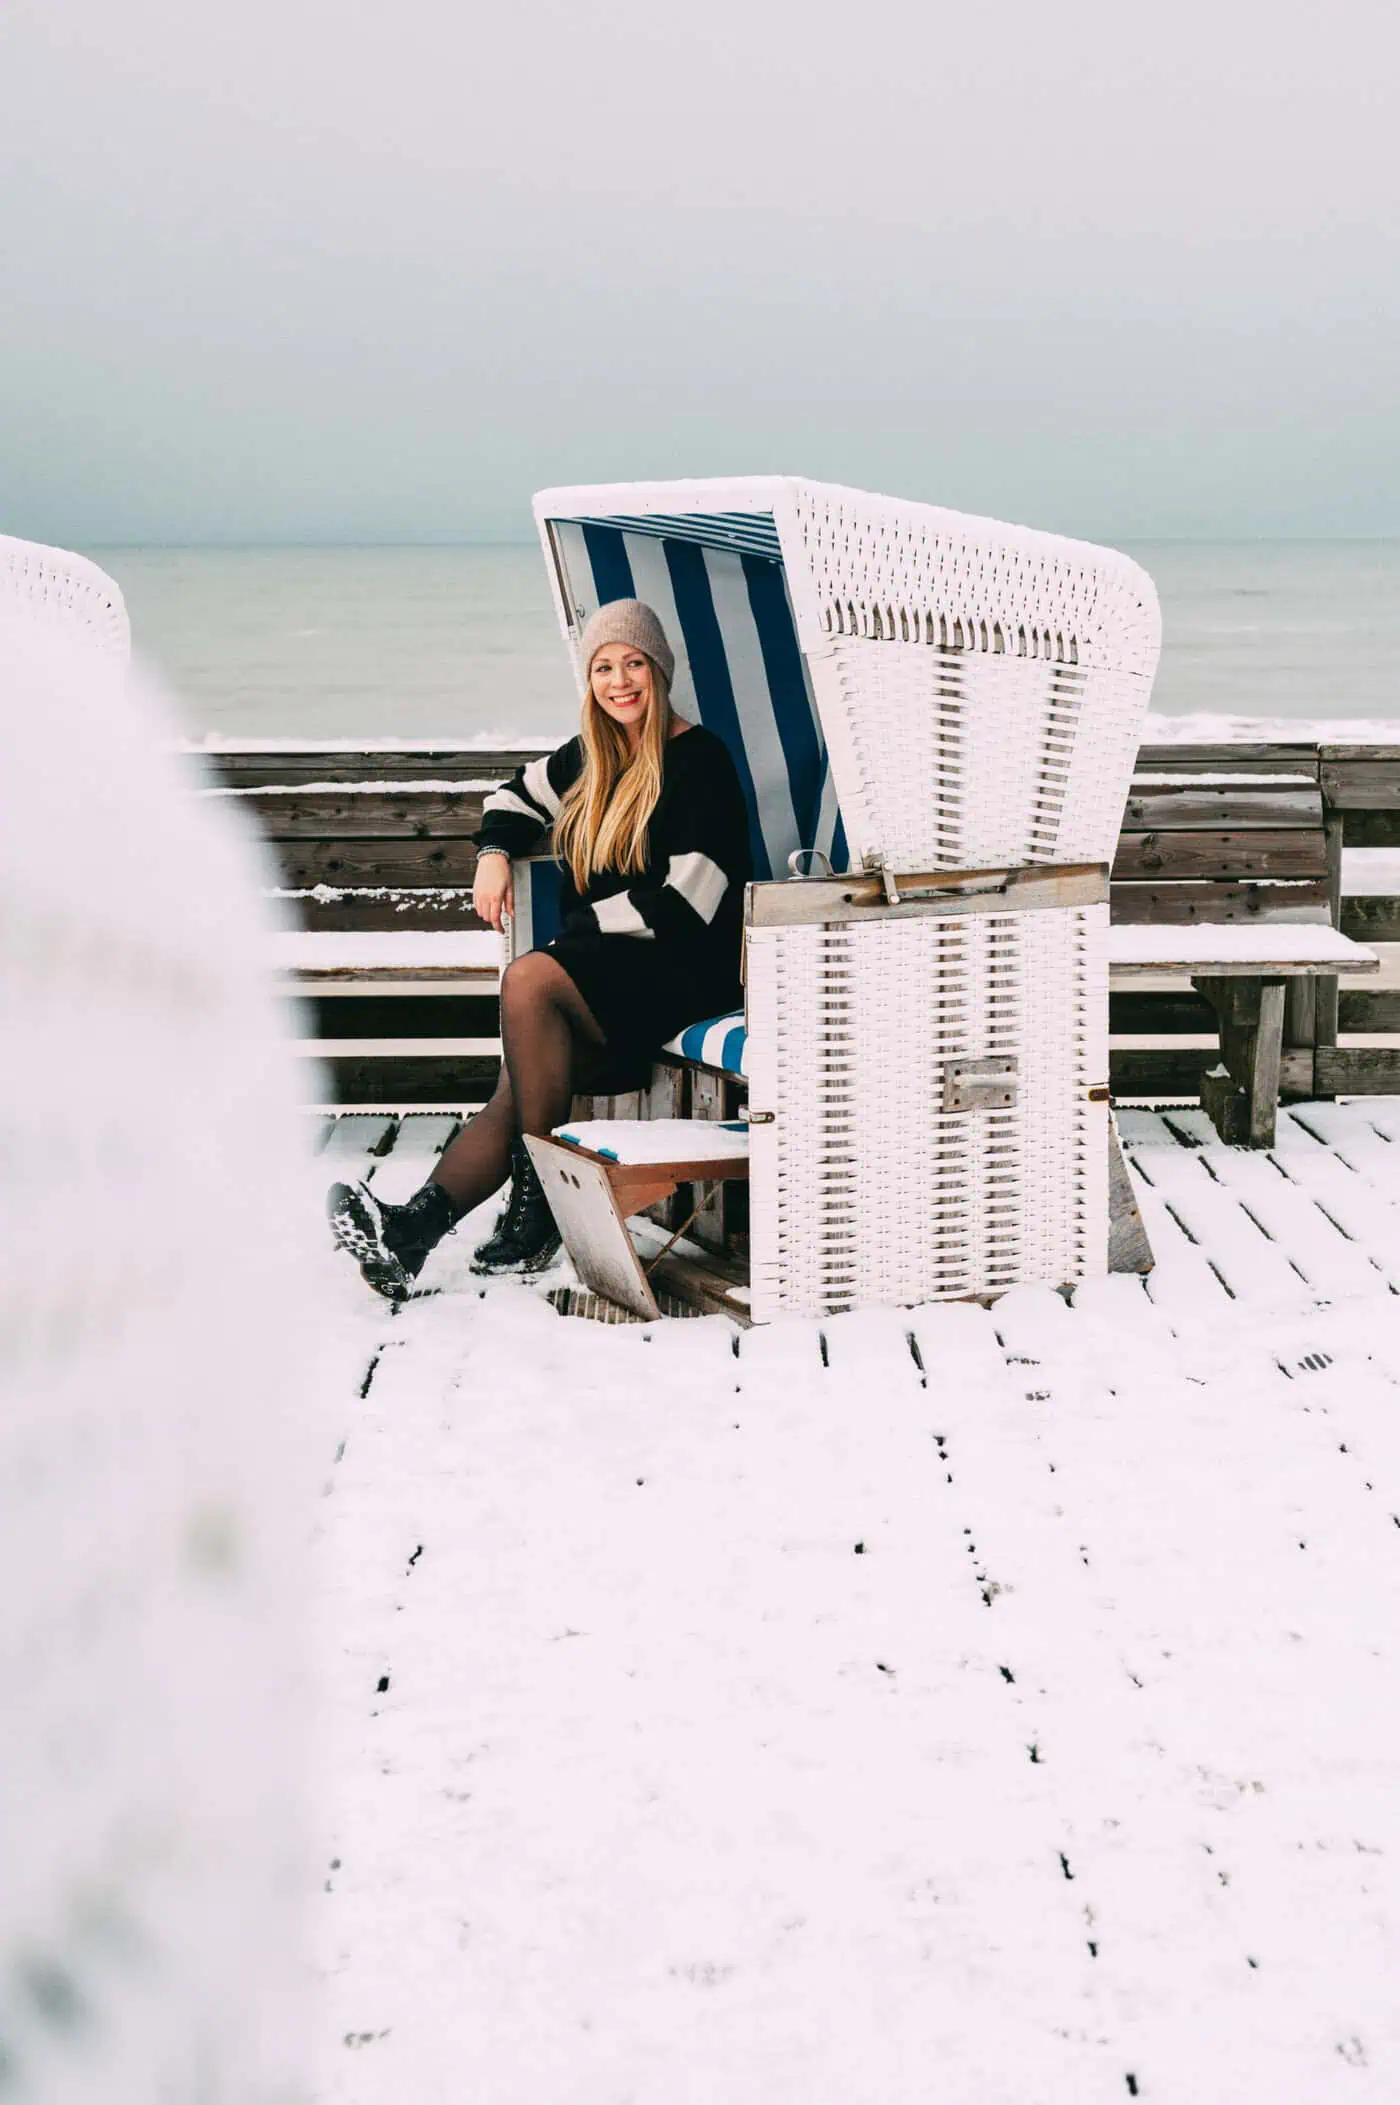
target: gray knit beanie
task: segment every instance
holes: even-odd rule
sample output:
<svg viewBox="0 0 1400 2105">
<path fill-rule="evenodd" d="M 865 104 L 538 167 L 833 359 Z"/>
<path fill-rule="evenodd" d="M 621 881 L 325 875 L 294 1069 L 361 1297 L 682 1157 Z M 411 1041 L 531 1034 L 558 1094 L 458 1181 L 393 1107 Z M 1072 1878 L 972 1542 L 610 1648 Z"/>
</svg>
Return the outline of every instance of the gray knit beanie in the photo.
<svg viewBox="0 0 1400 2105">
<path fill-rule="evenodd" d="M 675 657 L 659 618 L 651 607 L 636 599 L 618 599 L 602 605 L 585 624 L 580 643 L 580 661 L 586 681 L 595 655 L 604 644 L 625 644 L 641 651 L 661 670 L 669 689 L 674 677 Z"/>
</svg>

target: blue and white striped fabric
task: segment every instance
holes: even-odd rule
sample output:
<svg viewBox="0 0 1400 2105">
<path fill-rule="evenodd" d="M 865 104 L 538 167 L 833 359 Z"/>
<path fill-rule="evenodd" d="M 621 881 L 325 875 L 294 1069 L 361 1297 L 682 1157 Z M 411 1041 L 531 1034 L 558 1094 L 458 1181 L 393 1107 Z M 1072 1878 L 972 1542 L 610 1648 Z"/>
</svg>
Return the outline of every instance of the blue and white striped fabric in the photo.
<svg viewBox="0 0 1400 2105">
<path fill-rule="evenodd" d="M 791 851 L 818 849 L 843 871 L 848 854 L 819 722 L 797 637 L 771 513 L 551 521 L 573 615 L 580 624 L 605 601 L 635 596 L 655 608 L 677 653 L 674 704 L 723 739 L 735 761 L 748 805 L 755 875 L 786 878 Z"/>
<path fill-rule="evenodd" d="M 737 1078 L 747 1075 L 744 1063 L 747 1035 L 743 1011 L 703 1020 L 688 1027 L 665 1045 L 663 1050 L 720 1070 Z"/>
</svg>

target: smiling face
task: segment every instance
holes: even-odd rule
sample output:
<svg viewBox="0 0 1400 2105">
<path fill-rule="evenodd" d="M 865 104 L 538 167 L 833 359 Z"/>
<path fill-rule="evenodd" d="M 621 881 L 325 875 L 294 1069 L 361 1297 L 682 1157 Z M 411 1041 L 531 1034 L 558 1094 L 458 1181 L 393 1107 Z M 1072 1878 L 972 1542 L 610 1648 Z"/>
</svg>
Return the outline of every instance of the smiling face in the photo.
<svg viewBox="0 0 1400 2105">
<path fill-rule="evenodd" d="M 597 704 L 633 737 L 646 720 L 654 699 L 654 687 L 651 662 L 645 653 L 630 645 L 604 644 L 595 652 L 590 669 L 591 692 Z"/>
</svg>

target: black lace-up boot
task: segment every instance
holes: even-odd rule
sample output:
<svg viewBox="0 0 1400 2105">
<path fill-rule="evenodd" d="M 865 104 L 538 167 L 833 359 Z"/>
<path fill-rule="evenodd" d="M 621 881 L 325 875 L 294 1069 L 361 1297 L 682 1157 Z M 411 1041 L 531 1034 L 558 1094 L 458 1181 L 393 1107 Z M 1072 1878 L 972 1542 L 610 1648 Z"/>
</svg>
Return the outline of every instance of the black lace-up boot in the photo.
<svg viewBox="0 0 1400 2105">
<path fill-rule="evenodd" d="M 453 1201 L 442 1187 L 430 1181 L 401 1206 L 379 1201 L 367 1184 L 334 1184 L 327 1195 L 327 1213 L 335 1242 L 358 1261 L 363 1278 L 374 1290 L 390 1300 L 407 1299 L 429 1253 L 461 1217 Z"/>
<path fill-rule="evenodd" d="M 558 1251 L 561 1239 L 544 1191 L 523 1140 L 517 1139 L 512 1145 L 512 1183 L 507 1206 L 490 1238 L 473 1253 L 472 1270 L 479 1274 L 529 1274 L 544 1268 Z"/>
</svg>

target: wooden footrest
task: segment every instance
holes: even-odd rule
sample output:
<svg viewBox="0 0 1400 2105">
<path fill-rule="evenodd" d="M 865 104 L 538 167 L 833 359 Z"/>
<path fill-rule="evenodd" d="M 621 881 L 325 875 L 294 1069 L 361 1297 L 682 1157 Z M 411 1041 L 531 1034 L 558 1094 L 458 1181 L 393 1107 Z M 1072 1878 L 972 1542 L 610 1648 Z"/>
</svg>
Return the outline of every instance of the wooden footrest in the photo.
<svg viewBox="0 0 1400 2105">
<path fill-rule="evenodd" d="M 586 1286 L 646 1319 L 657 1319 L 662 1314 L 626 1224 L 629 1217 L 670 1196 L 680 1186 L 748 1177 L 747 1153 L 699 1154 L 692 1157 L 625 1162 L 570 1141 L 526 1136 L 526 1142 L 572 1263 Z"/>
</svg>

